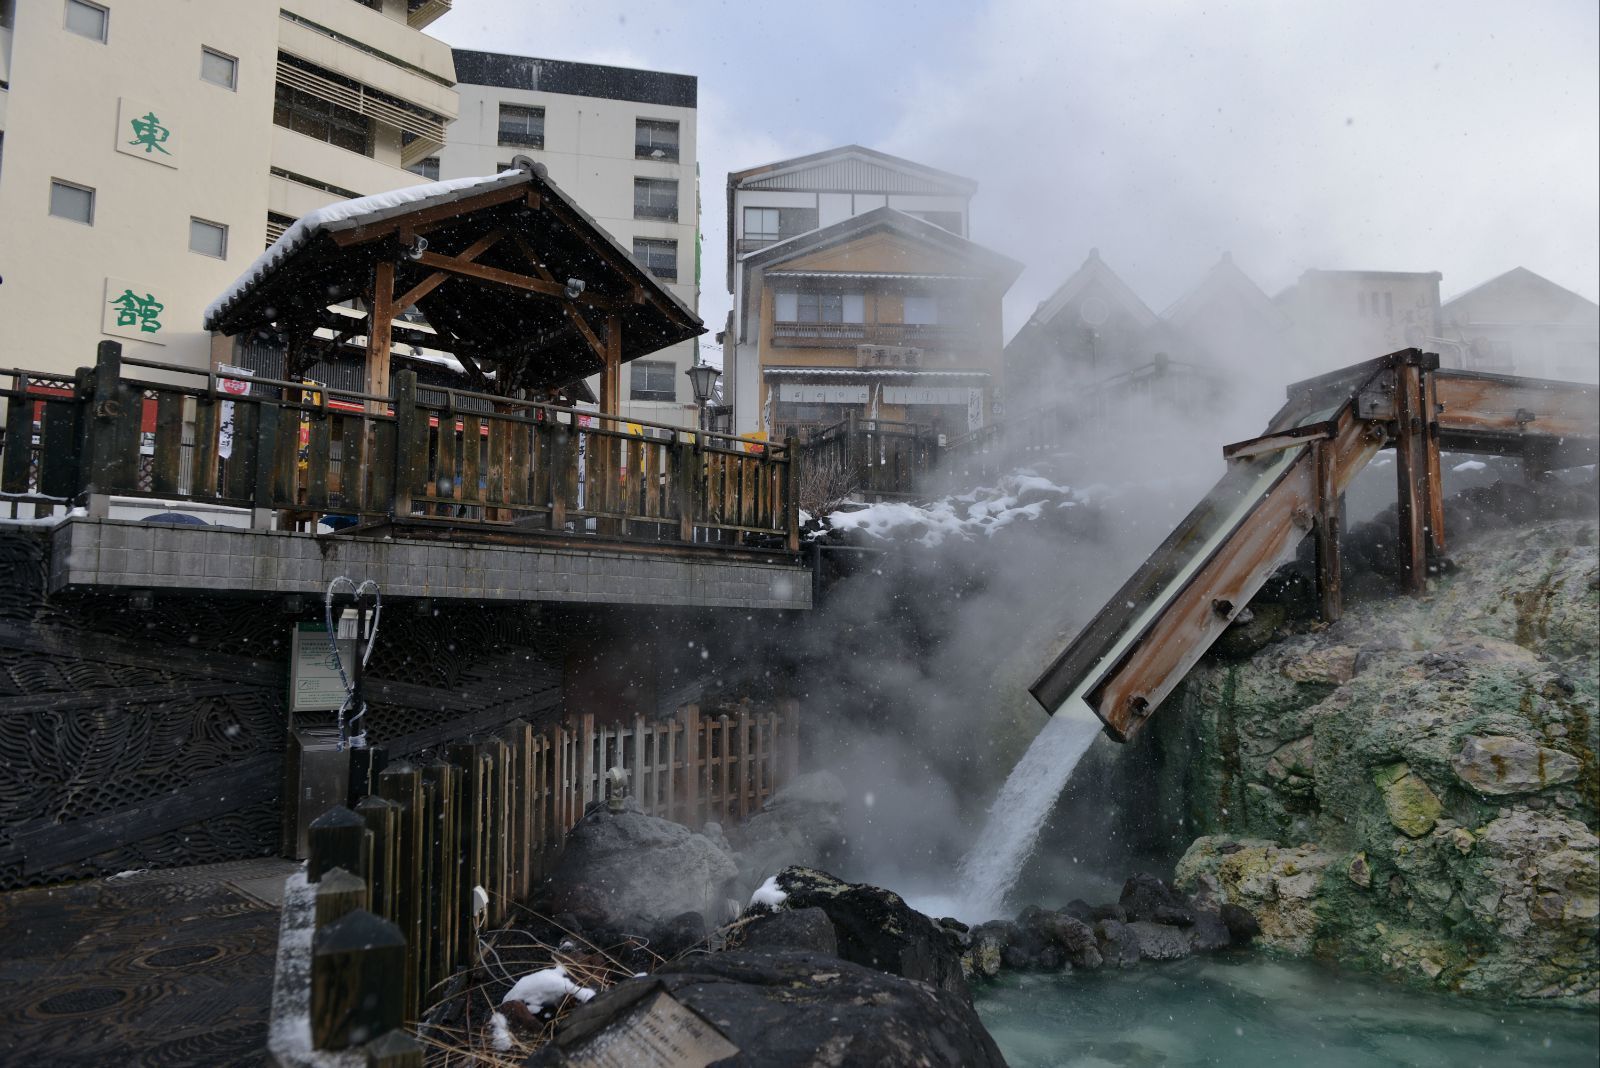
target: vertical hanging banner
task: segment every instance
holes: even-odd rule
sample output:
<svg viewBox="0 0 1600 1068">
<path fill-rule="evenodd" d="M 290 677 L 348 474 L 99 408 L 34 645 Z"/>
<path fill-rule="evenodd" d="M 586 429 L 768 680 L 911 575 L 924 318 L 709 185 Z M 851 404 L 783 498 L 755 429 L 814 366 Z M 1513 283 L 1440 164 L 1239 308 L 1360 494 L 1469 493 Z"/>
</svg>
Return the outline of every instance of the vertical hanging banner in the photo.
<svg viewBox="0 0 1600 1068">
<path fill-rule="evenodd" d="M 251 387 L 248 379 L 255 373 L 250 369 L 231 365 L 219 364 L 216 370 L 221 374 L 238 377 L 224 377 L 219 380 L 220 387 L 224 393 L 232 395 L 247 395 Z M 235 405 L 232 401 L 225 401 L 222 406 L 218 438 L 218 455 L 225 459 L 231 458 L 233 450 L 235 429 L 234 409 Z"/>
</svg>

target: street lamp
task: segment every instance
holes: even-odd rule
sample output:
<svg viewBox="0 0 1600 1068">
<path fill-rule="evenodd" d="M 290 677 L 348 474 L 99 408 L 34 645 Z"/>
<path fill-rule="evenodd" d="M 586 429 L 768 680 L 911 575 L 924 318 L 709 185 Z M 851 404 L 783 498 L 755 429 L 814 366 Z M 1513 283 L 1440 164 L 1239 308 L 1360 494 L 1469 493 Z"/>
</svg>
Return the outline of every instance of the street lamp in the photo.
<svg viewBox="0 0 1600 1068">
<path fill-rule="evenodd" d="M 694 397 L 699 409 L 699 428 L 704 431 L 710 429 L 707 425 L 707 407 L 718 379 L 722 373 L 720 368 L 701 362 L 687 369 L 685 373 L 690 379 Z"/>
</svg>

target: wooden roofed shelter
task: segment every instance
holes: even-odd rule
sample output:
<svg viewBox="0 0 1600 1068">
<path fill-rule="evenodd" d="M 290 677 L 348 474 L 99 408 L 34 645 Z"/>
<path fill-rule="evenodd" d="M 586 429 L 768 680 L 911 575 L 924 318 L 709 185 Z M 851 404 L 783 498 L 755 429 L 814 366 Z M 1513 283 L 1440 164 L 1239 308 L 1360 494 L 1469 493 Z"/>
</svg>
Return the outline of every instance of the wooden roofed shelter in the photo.
<svg viewBox="0 0 1600 1068">
<path fill-rule="evenodd" d="M 206 328 L 232 337 L 257 330 L 283 339 L 288 377 L 298 379 L 314 361 L 338 359 L 353 339 L 365 336 L 365 393 L 378 397 L 390 395 L 390 352 L 396 342 L 446 351 L 461 364 L 472 389 L 501 396 L 542 399 L 600 373 L 599 411 L 618 414 L 621 364 L 705 332 L 697 315 L 662 286 L 528 157 L 518 157 L 512 168 L 498 175 L 431 183 L 330 205 L 298 219 L 205 314 Z M 367 311 L 358 319 L 333 309 L 352 299 Z M 401 317 L 415 307 L 427 321 L 427 330 Z"/>
</svg>

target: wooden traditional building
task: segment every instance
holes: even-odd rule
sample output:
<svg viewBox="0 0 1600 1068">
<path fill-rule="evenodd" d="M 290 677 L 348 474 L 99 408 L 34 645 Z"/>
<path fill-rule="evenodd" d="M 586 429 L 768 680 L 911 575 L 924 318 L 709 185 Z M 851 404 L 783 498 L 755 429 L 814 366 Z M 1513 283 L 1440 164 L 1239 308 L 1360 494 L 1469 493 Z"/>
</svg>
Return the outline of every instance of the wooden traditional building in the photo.
<svg viewBox="0 0 1600 1068">
<path fill-rule="evenodd" d="M 939 225 L 886 206 L 767 246 L 739 258 L 742 320 L 736 325 L 741 354 L 753 344 L 760 380 L 756 400 L 758 428 L 775 437 L 803 436 L 854 414 L 864 418 L 920 423 L 948 436 L 960 436 L 991 421 L 1001 374 L 1003 296 L 1022 266 Z"/>
<path fill-rule="evenodd" d="M 599 409 L 617 413 L 622 364 L 703 332 L 699 319 L 549 179 L 543 167 L 521 156 L 513 168 L 498 175 L 441 182 L 335 204 L 309 214 L 291 226 L 206 313 L 206 327 L 219 335 L 213 357 L 226 363 L 235 353 L 227 337 L 282 346 L 286 377 L 301 378 L 315 362 L 359 361 L 367 395 L 389 396 L 396 343 L 420 360 L 426 352 L 459 368 L 462 386 L 501 396 L 540 399 L 581 388 L 582 378 L 600 373 Z"/>
</svg>

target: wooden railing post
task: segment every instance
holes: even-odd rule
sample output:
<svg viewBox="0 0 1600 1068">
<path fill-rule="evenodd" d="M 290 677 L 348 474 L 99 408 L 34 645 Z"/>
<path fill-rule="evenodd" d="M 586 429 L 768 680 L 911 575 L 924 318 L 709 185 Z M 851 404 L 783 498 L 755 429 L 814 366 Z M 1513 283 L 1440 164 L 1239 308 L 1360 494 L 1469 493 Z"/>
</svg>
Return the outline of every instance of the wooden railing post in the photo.
<svg viewBox="0 0 1600 1068">
<path fill-rule="evenodd" d="M 417 405 L 415 372 L 407 370 L 394 374 L 393 405 L 396 425 L 393 486 L 389 512 L 394 518 L 408 517 L 412 510 L 412 498 L 418 483 L 425 473 L 427 416 Z M 419 456 L 419 440 L 422 444 Z"/>
<path fill-rule="evenodd" d="M 684 727 L 684 817 L 681 821 L 689 826 L 697 828 L 703 823 L 701 805 L 700 776 L 701 730 L 698 704 L 689 704 L 680 711 Z"/>
<path fill-rule="evenodd" d="M 347 1049 L 403 1025 L 404 1019 L 405 940 L 397 926 L 364 909 L 355 909 L 327 926 L 318 928 L 312 942 L 310 1018 L 313 1049 Z"/>
<path fill-rule="evenodd" d="M 798 492 L 800 459 L 796 439 L 792 436 L 785 439 L 785 459 L 787 467 L 784 483 L 784 524 L 786 531 L 786 544 L 789 552 L 798 552 L 800 548 L 800 530 Z"/>
<path fill-rule="evenodd" d="M 395 921 L 405 934 L 407 946 L 405 1002 L 407 1020 L 418 1020 L 420 1012 L 420 972 L 425 935 L 422 911 L 424 889 L 421 879 L 424 872 L 433 829 L 428 822 L 420 770 L 409 762 L 399 762 L 388 767 L 379 776 L 380 796 L 398 806 L 399 833 L 397 854 L 399 870 L 394 897 Z"/>
<path fill-rule="evenodd" d="M 20 395 L 8 399 L 4 454 L 0 459 L 0 491 L 21 495 L 29 492 L 30 469 L 32 465 L 32 438 L 34 401 L 28 396 L 29 380 L 25 374 L 16 374 L 13 381 L 13 388 Z"/>
<path fill-rule="evenodd" d="M 98 344 L 89 409 L 86 420 L 88 469 L 85 474 L 81 500 L 92 516 L 104 517 L 109 507 L 109 496 L 118 489 L 129 489 L 130 471 L 136 461 L 136 456 L 126 455 L 129 447 L 136 445 L 139 424 L 138 413 L 130 413 L 125 409 L 139 397 L 121 384 L 121 345 L 113 341 L 103 341 Z M 131 441 L 124 441 L 129 427 L 134 431 Z"/>
<path fill-rule="evenodd" d="M 401 917 L 397 904 L 399 873 L 399 848 L 401 805 L 378 796 L 367 796 L 357 803 L 354 810 L 363 820 L 372 836 L 371 861 L 367 875 L 368 898 L 365 907 L 382 916 L 398 923 Z"/>
<path fill-rule="evenodd" d="M 307 880 L 316 883 L 324 873 L 339 866 L 351 873 L 364 877 L 370 866 L 371 836 L 363 819 L 343 805 L 333 807 L 311 821 L 308 827 Z"/>
<path fill-rule="evenodd" d="M 360 877 L 340 867 L 336 867 L 325 872 L 317 884 L 315 907 L 315 926 L 321 929 L 357 909 L 368 907 L 368 884 Z"/>
</svg>

